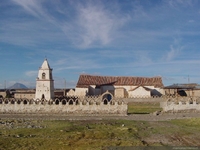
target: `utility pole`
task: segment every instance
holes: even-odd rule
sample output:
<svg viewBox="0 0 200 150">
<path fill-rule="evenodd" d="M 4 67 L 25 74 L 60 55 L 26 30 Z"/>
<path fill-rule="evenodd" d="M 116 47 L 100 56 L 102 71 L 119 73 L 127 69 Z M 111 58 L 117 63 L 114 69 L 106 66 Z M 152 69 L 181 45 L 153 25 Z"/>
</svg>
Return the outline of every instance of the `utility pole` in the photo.
<svg viewBox="0 0 200 150">
<path fill-rule="evenodd" d="M 66 81 L 64 77 L 64 96 L 66 96 Z"/>
</svg>

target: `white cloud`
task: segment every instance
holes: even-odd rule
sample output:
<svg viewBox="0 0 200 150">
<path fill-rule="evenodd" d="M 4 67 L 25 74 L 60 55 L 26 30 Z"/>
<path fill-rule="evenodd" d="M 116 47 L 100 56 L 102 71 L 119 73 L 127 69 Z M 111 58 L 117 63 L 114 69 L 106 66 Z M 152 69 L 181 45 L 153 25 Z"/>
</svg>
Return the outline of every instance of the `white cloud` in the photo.
<svg viewBox="0 0 200 150">
<path fill-rule="evenodd" d="M 184 47 L 184 46 L 181 45 L 181 39 L 179 38 L 175 38 L 173 44 L 170 45 L 170 50 L 168 51 L 166 56 L 165 57 L 166 62 L 167 61 L 171 61 L 177 57 L 179 56 L 182 51 Z"/>
<path fill-rule="evenodd" d="M 103 4 L 99 3 L 96 4 L 92 3 L 86 3 L 88 4 L 84 5 L 79 4 L 77 8 L 76 7 L 77 14 L 76 18 L 73 20 L 72 24 L 65 23 L 63 27 L 62 27 L 64 32 L 68 35 L 70 34 L 69 38 L 81 48 L 86 48 L 97 45 L 105 45 L 109 43 L 115 38 L 113 35 L 115 32 L 129 20 L 129 17 L 121 15 L 116 9 L 116 12 L 112 12 L 108 9 L 105 8 Z"/>
<path fill-rule="evenodd" d="M 41 2 L 43 1 L 40 0 L 11 0 L 22 7 L 28 12 L 32 15 L 36 17 L 44 16 L 45 14 L 41 6 Z"/>
<path fill-rule="evenodd" d="M 186 7 L 195 5 L 198 0 L 167 0 L 170 6 L 173 7 L 180 7 L 181 6 Z"/>
</svg>

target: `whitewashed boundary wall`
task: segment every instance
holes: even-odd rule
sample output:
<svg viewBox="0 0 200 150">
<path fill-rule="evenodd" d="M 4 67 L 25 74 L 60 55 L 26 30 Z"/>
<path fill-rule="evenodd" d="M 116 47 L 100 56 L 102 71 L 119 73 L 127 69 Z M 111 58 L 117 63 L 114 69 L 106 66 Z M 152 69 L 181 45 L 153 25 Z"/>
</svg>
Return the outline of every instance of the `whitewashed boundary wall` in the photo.
<svg viewBox="0 0 200 150">
<path fill-rule="evenodd" d="M 183 98 L 170 98 L 168 99 L 164 102 L 160 102 L 160 105 L 164 112 L 192 112 L 190 111 L 200 112 L 200 98 L 198 97 L 187 97 Z"/>
<path fill-rule="evenodd" d="M 31 99 L 6 99 L 1 98 L 0 101 L 0 113 L 19 114 L 60 114 L 65 115 L 63 114 L 88 115 L 99 115 L 103 114 L 114 115 L 127 115 L 127 111 L 128 107 L 126 103 L 121 99 L 114 98 L 108 91 L 100 96 L 95 96 L 73 97 L 69 97 L 61 99 L 49 100 L 50 101 L 35 99 L 37 100 Z M 109 97 L 107 96 L 110 95 Z"/>
</svg>

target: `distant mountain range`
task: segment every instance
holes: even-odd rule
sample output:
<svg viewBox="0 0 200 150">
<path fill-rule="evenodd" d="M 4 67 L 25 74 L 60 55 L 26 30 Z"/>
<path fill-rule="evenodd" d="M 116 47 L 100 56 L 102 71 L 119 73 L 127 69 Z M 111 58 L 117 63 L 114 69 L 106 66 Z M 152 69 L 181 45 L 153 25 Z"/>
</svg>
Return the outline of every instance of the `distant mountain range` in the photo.
<svg viewBox="0 0 200 150">
<path fill-rule="evenodd" d="M 9 89 L 29 89 L 23 84 L 19 83 L 15 83 L 15 84 L 9 87 Z"/>
</svg>

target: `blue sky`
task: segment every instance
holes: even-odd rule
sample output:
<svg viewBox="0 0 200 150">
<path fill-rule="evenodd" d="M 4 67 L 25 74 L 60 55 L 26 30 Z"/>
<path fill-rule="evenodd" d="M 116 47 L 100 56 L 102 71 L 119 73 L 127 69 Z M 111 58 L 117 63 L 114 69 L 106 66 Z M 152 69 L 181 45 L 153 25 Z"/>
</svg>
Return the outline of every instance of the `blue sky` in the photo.
<svg viewBox="0 0 200 150">
<path fill-rule="evenodd" d="M 164 85 L 169 85 L 175 83 L 200 83 L 200 0 L 97 0 L 23 0 L 1 0 L 0 5 L 0 88 L 5 88 L 5 80 L 7 87 L 17 82 L 23 83 L 28 87 L 34 87 L 39 67 L 40 67 L 46 57 L 53 71 L 53 75 L 55 82 L 55 87 L 64 87 L 66 82 L 68 88 L 74 88 L 80 74 L 104 75 L 113 76 L 139 76 L 146 77 L 161 76 L 163 80 Z"/>
</svg>

